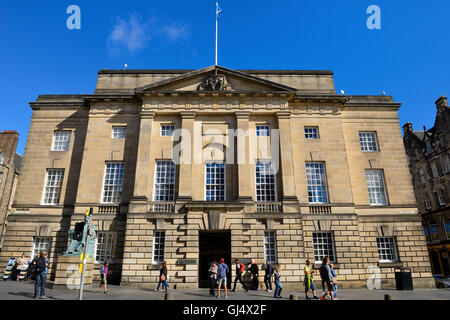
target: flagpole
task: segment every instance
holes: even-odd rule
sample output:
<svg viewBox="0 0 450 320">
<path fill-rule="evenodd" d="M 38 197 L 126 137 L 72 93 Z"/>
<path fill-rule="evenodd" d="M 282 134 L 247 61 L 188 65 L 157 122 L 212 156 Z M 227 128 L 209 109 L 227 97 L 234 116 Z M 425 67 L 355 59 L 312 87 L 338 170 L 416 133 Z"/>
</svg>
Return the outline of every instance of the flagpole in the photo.
<svg viewBox="0 0 450 320">
<path fill-rule="evenodd" d="M 215 46 L 215 65 L 218 65 L 218 13 L 219 11 L 218 2 L 216 2 L 216 29 Z"/>
</svg>

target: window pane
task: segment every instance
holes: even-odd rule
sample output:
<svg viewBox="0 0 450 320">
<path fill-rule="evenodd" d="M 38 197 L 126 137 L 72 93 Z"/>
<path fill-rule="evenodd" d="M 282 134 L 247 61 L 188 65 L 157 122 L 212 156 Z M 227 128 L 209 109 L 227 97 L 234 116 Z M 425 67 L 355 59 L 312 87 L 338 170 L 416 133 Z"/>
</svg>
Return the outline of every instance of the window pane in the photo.
<svg viewBox="0 0 450 320">
<path fill-rule="evenodd" d="M 269 137 L 270 135 L 270 126 L 268 125 L 257 125 L 256 128 L 256 135 L 259 136 L 264 136 Z"/>
<path fill-rule="evenodd" d="M 316 127 L 305 127 L 304 132 L 305 130 L 305 138 L 308 139 L 318 139 L 319 137 L 318 132 L 318 128 Z"/>
<path fill-rule="evenodd" d="M 161 125 L 161 136 L 172 136 L 174 132 L 175 128 L 175 126 L 173 125 Z"/>
<path fill-rule="evenodd" d="M 44 250 L 47 251 L 48 256 L 50 257 L 51 251 L 51 247 L 52 239 L 49 237 L 35 237 L 34 240 L 33 251 L 32 255 L 33 254 L 32 258 L 36 257 L 40 252 Z"/>
<path fill-rule="evenodd" d="M 69 149 L 70 142 L 71 136 L 71 131 L 55 131 L 54 135 L 52 151 L 68 151 Z"/>
<path fill-rule="evenodd" d="M 373 152 L 378 151 L 378 147 L 376 133 L 374 132 L 360 132 L 359 135 L 360 139 L 361 149 L 364 152 Z"/>
<path fill-rule="evenodd" d="M 101 264 L 105 262 L 112 262 L 113 258 L 114 249 L 115 241 L 115 232 L 97 232 L 97 240 L 96 253 L 95 262 Z"/>
<path fill-rule="evenodd" d="M 124 163 L 118 163 L 120 162 L 115 163 L 111 162 L 112 163 L 106 163 L 105 172 L 103 196 L 103 203 L 120 203 L 122 194 L 122 190 L 124 174 Z"/>
<path fill-rule="evenodd" d="M 44 189 L 43 200 L 43 204 L 50 205 L 59 205 L 60 201 L 61 192 L 63 183 L 64 171 L 63 169 L 47 169 L 47 175 Z"/>
<path fill-rule="evenodd" d="M 380 262 L 396 262 L 398 261 L 396 249 L 395 241 L 393 237 L 379 237 L 381 238 L 377 238 L 377 242 L 378 252 Z"/>
<path fill-rule="evenodd" d="M 175 172 L 175 164 L 171 161 L 157 161 L 156 164 L 155 174 L 154 197 L 154 201 L 159 201 L 163 202 L 168 201 L 174 201 Z"/>
<path fill-rule="evenodd" d="M 275 180 L 275 171 L 271 161 L 257 161 L 255 165 L 256 189 L 256 200 L 262 202 L 269 202 L 276 201 Z"/>
<path fill-rule="evenodd" d="M 330 262 L 335 262 L 335 257 L 333 237 L 332 232 L 313 232 L 313 239 L 314 257 L 315 263 L 321 263 L 325 257 L 329 257 Z"/>
<path fill-rule="evenodd" d="M 306 163 L 306 174 L 308 190 L 308 198 L 310 203 L 328 203 L 328 198 L 327 191 L 325 170 L 324 163 L 316 163 L 310 162 L 312 163 Z"/>
<path fill-rule="evenodd" d="M 126 134 L 127 128 L 125 127 L 113 127 L 112 136 L 113 139 L 124 139 L 126 138 Z"/>
<path fill-rule="evenodd" d="M 373 205 L 387 205 L 386 190 L 385 192 L 384 178 L 383 174 L 381 170 L 366 170 L 366 179 L 368 188 L 370 204 Z"/>
<path fill-rule="evenodd" d="M 153 248 L 153 263 L 156 264 L 162 263 L 164 260 L 165 240 L 165 231 L 155 231 L 154 235 Z"/>
<path fill-rule="evenodd" d="M 225 201 L 225 167 L 223 163 L 207 163 L 206 166 L 205 188 L 206 198 L 207 201 Z"/>
<path fill-rule="evenodd" d="M 273 231 L 265 231 L 264 238 L 264 245 L 265 261 L 269 261 L 269 263 L 274 264 L 272 263 L 277 263 L 277 258 L 276 239 L 275 232 Z"/>
</svg>

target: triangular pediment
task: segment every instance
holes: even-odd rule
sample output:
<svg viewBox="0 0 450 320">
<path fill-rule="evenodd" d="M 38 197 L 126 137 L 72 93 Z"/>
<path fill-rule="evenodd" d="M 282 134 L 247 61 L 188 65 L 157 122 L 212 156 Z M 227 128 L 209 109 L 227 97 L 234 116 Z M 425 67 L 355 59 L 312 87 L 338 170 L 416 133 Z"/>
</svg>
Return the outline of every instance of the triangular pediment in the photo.
<svg viewBox="0 0 450 320">
<path fill-rule="evenodd" d="M 136 88 L 136 93 L 165 93 L 170 92 L 191 93 L 196 92 L 200 93 L 204 92 L 243 93 L 269 93 L 274 92 L 281 93 L 281 92 L 288 93 L 297 91 L 291 87 L 264 79 L 242 72 L 218 66 L 212 66 L 207 68 L 192 71 L 167 79 Z"/>
</svg>

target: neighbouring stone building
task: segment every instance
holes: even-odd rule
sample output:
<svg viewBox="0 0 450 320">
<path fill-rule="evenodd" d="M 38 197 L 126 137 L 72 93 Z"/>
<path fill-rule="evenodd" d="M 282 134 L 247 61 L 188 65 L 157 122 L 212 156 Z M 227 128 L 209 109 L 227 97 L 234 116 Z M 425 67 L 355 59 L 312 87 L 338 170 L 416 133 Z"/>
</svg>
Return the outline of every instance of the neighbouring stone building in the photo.
<svg viewBox="0 0 450 320">
<path fill-rule="evenodd" d="M 8 212 L 11 208 L 12 202 L 18 179 L 22 157 L 18 154 L 16 152 L 19 136 L 18 131 L 2 131 L 0 134 L 0 250 L 1 252 L 3 241 L 3 237 L 6 226 L 6 219 Z"/>
<path fill-rule="evenodd" d="M 400 105 L 388 96 L 348 96 L 336 94 L 332 71 L 268 70 L 235 70 L 214 66 L 198 70 L 103 70 L 99 72 L 97 87 L 93 94 L 40 96 L 31 105 L 33 112 L 24 158 L 22 172 L 7 230 L 1 262 L 24 251 L 30 254 L 44 248 L 49 250 L 52 263 L 50 275 L 54 276 L 56 259 L 67 247 L 67 231 L 82 219 L 86 208 L 92 207 L 98 236 L 95 260 L 100 263 L 107 259 L 111 261 L 111 277 L 125 285 L 154 286 L 158 278 L 159 264 L 164 260 L 168 262 L 170 281 L 177 288 L 197 288 L 205 285 L 207 264 L 223 256 L 230 266 L 235 257 L 246 263 L 253 257 L 261 266 L 266 259 L 281 266 L 285 287 L 302 288 L 304 261 L 309 258 L 317 264 L 326 255 L 335 261 L 341 287 L 363 287 L 376 270 L 380 270 L 383 287 L 393 287 L 395 267 L 411 267 L 415 287 L 434 286 L 421 219 L 418 213 L 404 149 L 398 115 Z"/>
<path fill-rule="evenodd" d="M 416 197 L 419 211 L 422 216 L 424 231 L 426 236 L 433 274 L 438 275 L 450 275 L 450 261 L 449 257 L 450 249 L 450 110 L 446 97 L 442 96 L 436 101 L 437 113 L 433 128 L 414 132 L 412 124 L 408 122 L 404 126 L 404 144 L 409 160 L 409 164 Z"/>
</svg>

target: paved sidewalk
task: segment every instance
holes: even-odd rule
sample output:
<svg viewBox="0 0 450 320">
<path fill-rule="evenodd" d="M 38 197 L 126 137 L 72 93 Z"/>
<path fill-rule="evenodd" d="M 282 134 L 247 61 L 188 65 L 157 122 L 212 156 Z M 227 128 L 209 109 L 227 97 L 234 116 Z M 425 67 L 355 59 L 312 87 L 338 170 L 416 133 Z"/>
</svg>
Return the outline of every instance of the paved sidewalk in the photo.
<svg viewBox="0 0 450 320">
<path fill-rule="evenodd" d="M 379 290 L 355 289 L 343 289 L 338 292 L 338 300 L 383 300 L 385 294 L 390 294 L 394 300 L 450 300 L 450 289 L 421 289 L 413 291 Z M 165 292 L 156 292 L 151 289 L 129 287 L 109 286 L 110 294 L 96 293 L 96 286 L 92 286 L 85 290 L 84 300 L 164 300 Z M 34 291 L 34 283 L 27 282 L 0 281 L 0 300 L 28 300 L 33 299 Z M 210 297 L 208 289 L 188 290 L 169 290 L 175 300 L 201 300 L 218 301 L 217 297 Z M 250 291 L 246 293 L 243 291 L 239 290 L 236 292 L 229 292 L 229 300 L 236 300 L 249 301 L 262 300 L 273 300 L 272 295 L 264 291 Z M 76 300 L 78 297 L 78 291 L 61 288 L 52 289 L 48 288 L 46 294 L 49 300 Z M 287 300 L 290 294 L 294 294 L 298 296 L 300 300 L 304 300 L 304 293 L 300 291 L 283 291 L 283 300 Z"/>
</svg>

